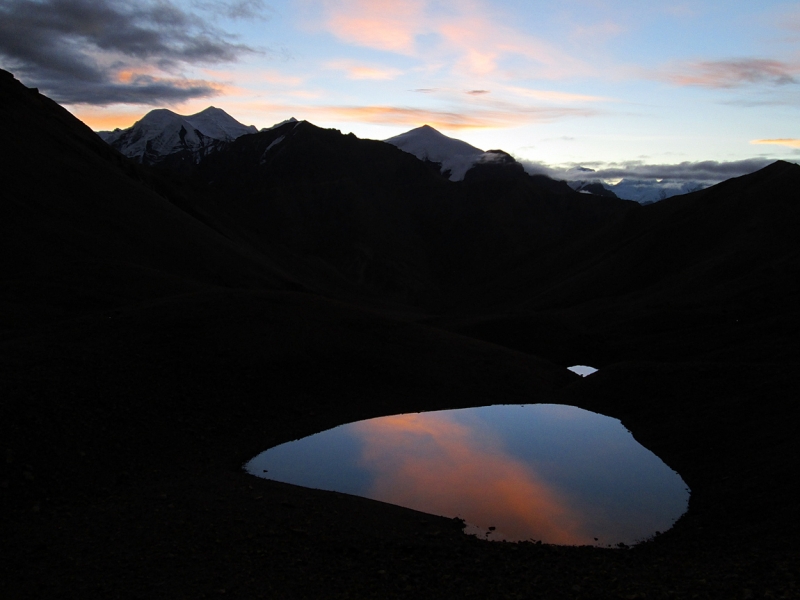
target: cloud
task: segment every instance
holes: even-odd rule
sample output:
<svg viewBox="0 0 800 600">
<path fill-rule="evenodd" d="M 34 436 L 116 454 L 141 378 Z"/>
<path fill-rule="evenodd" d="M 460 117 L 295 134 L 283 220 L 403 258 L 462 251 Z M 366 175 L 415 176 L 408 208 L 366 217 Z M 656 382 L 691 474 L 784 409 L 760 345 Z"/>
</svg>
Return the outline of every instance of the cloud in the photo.
<svg viewBox="0 0 800 600">
<path fill-rule="evenodd" d="M 609 102 L 613 99 L 606 97 L 572 93 L 550 90 L 537 90 L 519 87 L 509 86 L 507 90 L 519 96 L 537 99 L 537 100 L 563 102 Z"/>
<path fill-rule="evenodd" d="M 231 19 L 252 19 L 267 20 L 269 15 L 272 11 L 263 0 L 232 0 L 211 2 L 195 0 L 192 4 L 199 9 L 221 15 Z"/>
<path fill-rule="evenodd" d="M 96 82 L 86 82 L 71 80 L 62 81 L 42 80 L 42 87 L 58 86 L 58 90 L 55 99 L 63 104 L 90 104 L 95 105 L 128 104 L 153 105 L 181 103 L 194 98 L 203 98 L 221 95 L 226 86 L 202 80 L 185 80 L 174 78 L 159 78 L 141 74 L 136 74 L 128 78 L 124 78 L 118 83 L 104 81 Z"/>
<path fill-rule="evenodd" d="M 783 85 L 794 84 L 798 82 L 796 77 L 800 72 L 800 65 L 775 60 L 752 58 L 745 59 L 712 61 L 697 61 L 684 64 L 664 75 L 663 78 L 672 83 L 682 86 L 696 86 L 721 89 L 731 88 L 755 84 L 764 84 Z"/>
<path fill-rule="evenodd" d="M 444 416 L 401 415 L 359 423 L 354 426 L 364 444 L 360 461 L 374 476 L 370 497 L 431 513 L 448 515 L 459 514 L 484 527 L 499 525 L 494 535 L 511 540 L 525 540 L 535 537 L 550 543 L 571 544 L 588 543 L 588 537 L 583 530 L 582 516 L 569 508 L 569 503 L 556 489 L 546 484 L 532 468 L 504 452 L 498 442 Z M 410 458 L 408 448 L 417 450 Z"/>
<path fill-rule="evenodd" d="M 593 164 L 554 166 L 539 162 L 520 160 L 528 172 L 534 174 L 544 174 L 554 178 L 567 181 L 588 179 L 610 181 L 625 179 L 661 180 L 678 183 L 692 181 L 709 184 L 715 184 L 727 179 L 744 175 L 761 169 L 772 163 L 775 159 L 761 158 L 755 158 L 728 162 L 712 161 L 684 162 L 677 164 L 648 164 L 638 161 L 610 164 Z M 586 168 L 592 168 L 593 172 L 587 173 Z"/>
<path fill-rule="evenodd" d="M 497 9 L 477 0 L 472 0 L 447 5 L 429 0 L 407 0 L 403 2 L 388 0 L 327 0 L 323 4 L 320 26 L 345 43 L 416 58 L 428 62 L 444 63 L 455 75 L 478 77 L 501 75 L 506 61 L 511 60 L 530 77 L 536 76 L 552 78 L 577 76 L 588 72 L 586 64 L 545 41 L 509 26 L 495 14 Z"/>
<path fill-rule="evenodd" d="M 348 106 L 307 107 L 308 112 L 320 114 L 330 120 L 340 120 L 372 123 L 386 125 L 396 125 L 417 126 L 428 124 L 434 127 L 452 130 L 490 128 L 504 128 L 520 126 L 535 123 L 550 122 L 563 118 L 593 116 L 595 111 L 566 107 L 531 107 L 504 105 L 499 104 L 494 108 L 467 110 L 436 110 L 420 108 L 387 106 Z"/>
<path fill-rule="evenodd" d="M 403 71 L 395 68 L 361 64 L 351 61 L 341 60 L 327 63 L 325 66 L 329 69 L 344 71 L 348 79 L 357 80 L 391 80 L 396 78 L 403 74 Z"/>
<path fill-rule="evenodd" d="M 405 0 L 401 3 L 390 0 L 362 0 L 340 1 L 329 0 L 324 2 L 326 17 L 324 26 L 338 38 L 349 43 L 385 51 L 403 54 L 413 54 L 415 46 L 415 37 L 424 18 L 427 3 L 423 0 Z"/>
<path fill-rule="evenodd" d="M 586 64 L 539 38 L 525 34 L 496 20 L 477 3 L 467 3 L 468 9 L 457 17 L 444 20 L 437 25 L 437 32 L 443 39 L 447 49 L 460 55 L 454 67 L 455 71 L 461 75 L 484 77 L 495 75 L 503 75 L 505 60 L 510 59 L 520 61 L 527 76 L 536 76 L 546 78 L 572 77 L 586 74 L 589 70 Z"/>
<path fill-rule="evenodd" d="M 779 145 L 788 147 L 793 148 L 800 149 L 800 139 L 792 138 L 777 138 L 775 139 L 761 139 L 753 140 L 749 143 L 757 145 Z"/>
<path fill-rule="evenodd" d="M 234 42 L 232 37 L 199 16 L 186 12 L 170 0 L 149 0 L 133 3 L 116 0 L 7 0 L 0 5 L 0 54 L 3 64 L 27 83 L 40 87 L 58 102 L 103 105 L 115 103 L 155 104 L 180 102 L 190 98 L 213 96 L 221 92 L 221 86 L 211 82 L 189 79 L 181 74 L 190 66 L 235 62 L 241 55 L 254 52 L 251 48 Z M 218 8 L 231 11 L 231 15 L 248 15 L 262 5 L 259 1 L 226 2 Z"/>
</svg>

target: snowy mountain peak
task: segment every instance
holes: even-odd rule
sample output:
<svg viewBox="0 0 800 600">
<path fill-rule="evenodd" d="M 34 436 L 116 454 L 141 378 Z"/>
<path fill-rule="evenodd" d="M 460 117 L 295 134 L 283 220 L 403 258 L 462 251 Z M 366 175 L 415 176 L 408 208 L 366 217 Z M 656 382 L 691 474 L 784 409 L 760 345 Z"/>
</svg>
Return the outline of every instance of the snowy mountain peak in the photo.
<svg viewBox="0 0 800 600">
<path fill-rule="evenodd" d="M 484 151 L 458 139 L 448 137 L 429 125 L 425 125 L 385 140 L 384 141 L 422 160 L 440 164 L 441 174 L 449 174 L 449 179 L 453 181 L 462 181 L 466 173 L 484 155 Z"/>
<path fill-rule="evenodd" d="M 246 134 L 258 132 L 255 126 L 245 126 L 232 117 L 223 110 L 213 107 L 209 107 L 204 110 L 194 115 L 185 118 L 186 120 L 208 137 L 220 140 L 230 141 Z"/>
<path fill-rule="evenodd" d="M 101 138 L 123 154 L 140 162 L 151 164 L 159 162 L 169 155 L 184 152 L 190 153 L 196 163 L 203 156 L 223 143 L 231 141 L 243 135 L 258 132 L 254 126 L 245 126 L 229 115 L 224 110 L 214 107 L 209 107 L 193 115 L 183 116 L 166 109 L 156 109 L 148 113 L 130 128 L 97 133 Z"/>
<path fill-rule="evenodd" d="M 416 156 L 422 160 L 429 160 L 433 162 L 439 162 L 454 155 L 475 156 L 482 154 L 483 150 L 477 148 L 463 141 L 448 137 L 429 125 L 424 125 L 384 141 Z"/>
</svg>

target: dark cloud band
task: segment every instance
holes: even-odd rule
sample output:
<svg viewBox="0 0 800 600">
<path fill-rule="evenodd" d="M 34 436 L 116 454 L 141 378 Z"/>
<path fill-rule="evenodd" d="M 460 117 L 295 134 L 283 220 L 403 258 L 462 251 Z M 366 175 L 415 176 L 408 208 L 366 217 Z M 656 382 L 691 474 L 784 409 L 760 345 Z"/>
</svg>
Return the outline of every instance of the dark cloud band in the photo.
<svg viewBox="0 0 800 600">
<path fill-rule="evenodd" d="M 133 3 L 114 0 L 6 0 L 0 4 L 0 58 L 4 67 L 15 72 L 27 83 L 40 87 L 58 102 L 102 105 L 117 102 L 156 104 L 217 94 L 217 87 L 207 82 L 188 82 L 179 74 L 187 66 L 231 62 L 254 49 L 235 43 L 232 37 L 197 14 L 188 13 L 169 0 L 146 1 Z M 247 16 L 264 7 L 259 0 L 218 3 L 233 16 Z M 149 71 L 160 70 L 164 76 L 120 77 L 121 73 Z"/>
</svg>

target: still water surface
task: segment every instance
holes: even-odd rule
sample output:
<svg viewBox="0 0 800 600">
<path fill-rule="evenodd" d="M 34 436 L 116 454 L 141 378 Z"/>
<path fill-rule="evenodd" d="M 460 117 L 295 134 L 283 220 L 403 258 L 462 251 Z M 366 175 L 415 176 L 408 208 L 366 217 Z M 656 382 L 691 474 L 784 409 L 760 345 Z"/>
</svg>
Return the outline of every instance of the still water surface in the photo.
<svg viewBox="0 0 800 600">
<path fill-rule="evenodd" d="M 596 368 L 584 365 L 576 365 L 571 367 L 567 369 L 581 376 L 585 377 L 594 373 L 598 371 Z"/>
<path fill-rule="evenodd" d="M 467 531 L 489 539 L 515 541 L 534 539 L 557 544 L 629 545 L 668 529 L 687 508 L 689 490 L 678 474 L 632 438 L 620 421 L 570 406 L 536 404 L 520 406 L 501 406 L 397 415 L 352 423 L 267 450 L 248 462 L 244 468 L 251 474 L 291 484 L 358 495 L 448 517 L 460 517 L 468 523 Z"/>
</svg>

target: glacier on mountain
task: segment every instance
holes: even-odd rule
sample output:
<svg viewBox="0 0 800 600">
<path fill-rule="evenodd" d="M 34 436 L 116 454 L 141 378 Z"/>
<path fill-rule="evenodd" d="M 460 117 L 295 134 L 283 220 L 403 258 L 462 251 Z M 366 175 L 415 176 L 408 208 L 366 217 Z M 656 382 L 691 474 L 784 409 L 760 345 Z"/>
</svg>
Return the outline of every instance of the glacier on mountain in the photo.
<svg viewBox="0 0 800 600">
<path fill-rule="evenodd" d="M 140 162 L 148 164 L 158 163 L 164 157 L 183 152 L 188 152 L 195 162 L 224 143 L 229 142 L 245 134 L 258 133 L 254 126 L 245 126 L 222 110 L 214 107 L 209 107 L 195 115 L 183 116 L 166 109 L 158 109 L 151 111 L 129 128 L 97 132 L 101 138 L 123 154 Z"/>
</svg>

